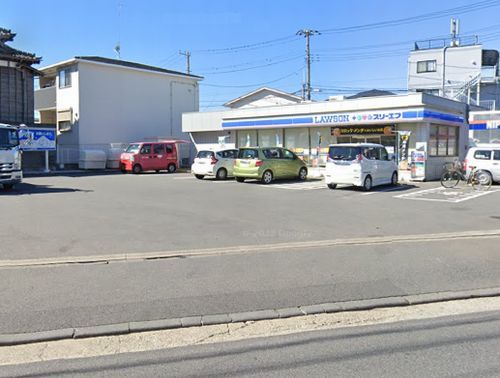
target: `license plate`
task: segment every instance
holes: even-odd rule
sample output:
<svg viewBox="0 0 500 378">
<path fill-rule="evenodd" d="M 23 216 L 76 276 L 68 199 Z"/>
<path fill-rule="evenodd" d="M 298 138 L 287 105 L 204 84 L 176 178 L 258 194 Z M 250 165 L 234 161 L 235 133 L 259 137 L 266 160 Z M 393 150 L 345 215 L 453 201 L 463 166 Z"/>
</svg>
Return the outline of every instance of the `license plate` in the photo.
<svg viewBox="0 0 500 378">
<path fill-rule="evenodd" d="M 249 165 L 249 161 L 242 160 L 241 162 L 240 160 L 240 165 Z"/>
</svg>

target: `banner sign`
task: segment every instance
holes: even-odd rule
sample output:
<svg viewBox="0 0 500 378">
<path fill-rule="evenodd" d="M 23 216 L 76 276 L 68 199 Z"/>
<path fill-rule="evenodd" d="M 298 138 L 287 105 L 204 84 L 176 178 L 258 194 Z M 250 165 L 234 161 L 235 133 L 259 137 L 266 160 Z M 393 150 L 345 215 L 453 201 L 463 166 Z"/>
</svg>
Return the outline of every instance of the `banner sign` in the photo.
<svg viewBox="0 0 500 378">
<path fill-rule="evenodd" d="M 56 129 L 40 128 L 20 128 L 19 131 L 19 136 L 20 148 L 25 151 L 56 151 Z"/>
<path fill-rule="evenodd" d="M 331 135 L 335 136 L 350 135 L 391 135 L 393 131 L 393 126 L 365 125 L 361 125 L 357 126 L 347 126 L 331 127 Z"/>
<path fill-rule="evenodd" d="M 223 128 L 279 128 L 279 127 L 335 125 L 352 125 L 381 124 L 418 121 L 423 120 L 436 120 L 462 124 L 465 122 L 462 116 L 443 113 L 425 109 L 417 109 L 373 111 L 369 112 L 355 112 L 318 114 L 295 116 L 282 117 L 262 118 L 250 120 L 246 119 L 236 120 L 223 120 L 222 125 Z"/>
</svg>

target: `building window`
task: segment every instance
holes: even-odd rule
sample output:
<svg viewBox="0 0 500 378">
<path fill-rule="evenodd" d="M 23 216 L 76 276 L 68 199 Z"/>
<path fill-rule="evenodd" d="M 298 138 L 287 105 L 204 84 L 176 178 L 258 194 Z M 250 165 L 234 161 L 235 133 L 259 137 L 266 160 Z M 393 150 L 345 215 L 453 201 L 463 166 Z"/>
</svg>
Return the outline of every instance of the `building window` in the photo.
<svg viewBox="0 0 500 378">
<path fill-rule="evenodd" d="M 68 68 L 60 71 L 59 72 L 59 88 L 63 88 L 70 87 L 71 85 L 71 70 Z"/>
<path fill-rule="evenodd" d="M 436 65 L 436 60 L 428 60 L 424 61 L 418 61 L 417 64 L 417 73 L 434 72 L 436 72 L 436 68 L 437 64 Z"/>
<path fill-rule="evenodd" d="M 71 131 L 72 127 L 71 122 L 69 121 L 60 121 L 59 120 L 58 125 L 59 132 L 66 132 Z"/>
<path fill-rule="evenodd" d="M 458 144 L 458 130 L 456 127 L 448 126 L 431 126 L 430 130 L 429 147 L 429 156 L 457 156 L 458 154 L 457 148 Z"/>
</svg>

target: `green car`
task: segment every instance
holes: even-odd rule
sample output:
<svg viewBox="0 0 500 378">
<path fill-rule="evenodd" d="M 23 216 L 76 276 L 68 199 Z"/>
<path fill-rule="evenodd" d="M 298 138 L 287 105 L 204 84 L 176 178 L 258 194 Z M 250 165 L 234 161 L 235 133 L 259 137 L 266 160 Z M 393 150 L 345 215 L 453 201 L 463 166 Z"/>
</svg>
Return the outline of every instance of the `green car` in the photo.
<svg viewBox="0 0 500 378">
<path fill-rule="evenodd" d="M 240 149 L 234 164 L 233 174 L 238 182 L 242 182 L 246 179 L 255 179 L 260 180 L 265 184 L 269 184 L 275 179 L 284 179 L 297 178 L 300 180 L 306 180 L 308 171 L 305 163 L 296 155 L 292 152 L 286 149 L 278 147 L 246 147 Z"/>
</svg>

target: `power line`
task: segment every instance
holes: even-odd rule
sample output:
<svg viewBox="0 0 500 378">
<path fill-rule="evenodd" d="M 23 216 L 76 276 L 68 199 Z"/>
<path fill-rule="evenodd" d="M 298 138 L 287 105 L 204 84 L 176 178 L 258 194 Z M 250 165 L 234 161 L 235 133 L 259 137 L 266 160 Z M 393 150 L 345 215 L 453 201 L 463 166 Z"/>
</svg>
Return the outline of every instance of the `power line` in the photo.
<svg viewBox="0 0 500 378">
<path fill-rule="evenodd" d="M 337 28 L 333 28 L 321 30 L 322 34 L 337 34 L 351 32 L 363 31 L 383 28 L 404 25 L 412 23 L 421 22 L 439 18 L 468 13 L 493 7 L 500 5 L 500 1 L 496 0 L 484 0 L 468 5 L 451 8 L 439 11 L 436 11 L 415 16 L 391 20 L 373 23 Z"/>
<path fill-rule="evenodd" d="M 255 87 L 269 84 L 274 83 L 280 81 L 297 74 L 305 68 L 303 67 L 299 68 L 299 69 L 292 72 L 288 74 L 273 80 L 259 83 L 240 85 L 220 85 L 201 82 L 200 85 L 203 86 L 221 88 L 244 88 Z"/>
<path fill-rule="evenodd" d="M 237 51 L 251 49 L 267 47 L 272 46 L 279 44 L 288 43 L 296 41 L 299 39 L 296 35 L 292 36 L 288 36 L 260 42 L 255 43 L 236 46 L 223 48 L 207 49 L 193 50 L 193 52 L 198 53 L 212 53 L 217 54 L 237 52 Z"/>
<path fill-rule="evenodd" d="M 283 59 L 289 57 L 294 54 L 296 54 L 296 51 L 289 51 L 289 52 L 275 56 L 270 57 L 253 61 L 246 62 L 235 64 L 228 65 L 224 66 L 212 67 L 204 69 L 200 69 L 201 72 L 206 71 L 204 72 L 209 72 L 222 70 L 229 69 L 235 69 L 240 67 L 256 65 L 256 64 L 269 63 L 274 61 L 278 59 Z"/>
<path fill-rule="evenodd" d="M 256 69 L 267 67 L 274 65 L 291 61 L 296 60 L 303 57 L 300 55 L 298 56 L 292 57 L 290 58 L 277 61 L 265 64 L 259 65 L 254 66 L 246 68 L 230 70 L 221 71 L 203 72 L 199 73 L 202 75 L 212 75 L 223 74 L 239 72 L 247 71 L 251 70 Z"/>
</svg>

